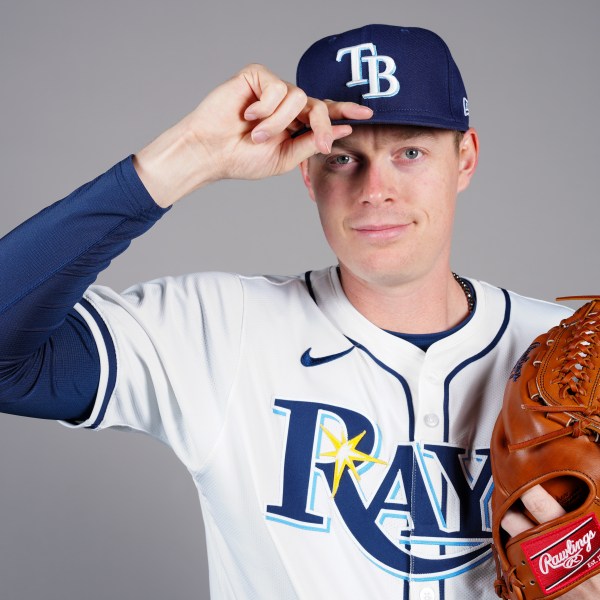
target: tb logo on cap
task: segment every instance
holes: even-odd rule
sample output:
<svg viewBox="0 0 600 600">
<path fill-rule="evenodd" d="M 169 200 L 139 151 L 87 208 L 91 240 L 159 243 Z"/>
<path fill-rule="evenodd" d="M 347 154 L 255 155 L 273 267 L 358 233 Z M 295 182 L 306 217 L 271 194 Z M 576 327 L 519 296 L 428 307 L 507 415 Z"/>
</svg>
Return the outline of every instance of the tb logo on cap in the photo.
<svg viewBox="0 0 600 600">
<path fill-rule="evenodd" d="M 351 71 L 352 79 L 345 84 L 349 87 L 369 84 L 369 92 L 362 95 L 365 99 L 371 98 L 388 97 L 396 95 L 400 89 L 400 85 L 397 78 L 393 75 L 396 69 L 396 65 L 394 61 L 391 57 L 377 54 L 376 46 L 372 43 L 365 43 L 359 45 L 343 48 L 338 51 L 336 61 L 340 63 L 346 54 L 350 54 Z M 382 78 L 388 82 L 388 88 L 382 91 L 380 85 Z M 363 77 L 363 63 L 367 64 L 368 74 L 368 78 Z M 380 64 L 383 63 L 384 67 L 380 72 Z M 370 52 L 370 55 L 362 56 L 365 52 Z"/>
</svg>

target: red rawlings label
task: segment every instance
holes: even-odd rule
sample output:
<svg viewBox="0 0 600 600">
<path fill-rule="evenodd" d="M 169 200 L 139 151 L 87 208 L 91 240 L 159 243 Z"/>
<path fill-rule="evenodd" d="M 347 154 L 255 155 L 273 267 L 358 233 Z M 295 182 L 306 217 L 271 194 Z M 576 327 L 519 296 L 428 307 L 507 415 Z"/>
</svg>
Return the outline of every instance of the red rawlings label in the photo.
<svg viewBox="0 0 600 600">
<path fill-rule="evenodd" d="M 522 549 L 538 582 L 540 587 L 547 596 L 579 580 L 587 574 L 600 568 L 600 526 L 595 514 L 591 513 L 583 518 L 521 544 Z"/>
</svg>

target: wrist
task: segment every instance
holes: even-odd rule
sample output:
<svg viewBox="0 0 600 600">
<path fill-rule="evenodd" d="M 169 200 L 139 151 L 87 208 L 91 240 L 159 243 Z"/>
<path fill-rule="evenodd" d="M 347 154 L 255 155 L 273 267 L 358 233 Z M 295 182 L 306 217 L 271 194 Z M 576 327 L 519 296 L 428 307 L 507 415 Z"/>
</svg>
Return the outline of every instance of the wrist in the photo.
<svg viewBox="0 0 600 600">
<path fill-rule="evenodd" d="M 185 122 L 181 122 L 166 131 L 134 155 L 133 164 L 140 179 L 156 203 L 161 207 L 166 208 L 190 193 L 213 180 L 207 170 L 210 163 L 207 156 L 203 158 L 201 150 L 198 146 L 193 135 L 185 125 Z"/>
</svg>

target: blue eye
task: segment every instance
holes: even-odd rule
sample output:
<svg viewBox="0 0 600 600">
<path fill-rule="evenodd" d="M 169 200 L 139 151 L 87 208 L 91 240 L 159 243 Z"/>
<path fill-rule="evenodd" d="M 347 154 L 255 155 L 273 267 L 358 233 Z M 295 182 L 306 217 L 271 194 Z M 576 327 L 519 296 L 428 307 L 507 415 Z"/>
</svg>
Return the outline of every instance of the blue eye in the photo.
<svg viewBox="0 0 600 600">
<path fill-rule="evenodd" d="M 407 159 L 412 160 L 413 160 L 419 157 L 421 153 L 419 149 L 413 148 L 409 148 L 404 151 L 404 154 Z"/>
<path fill-rule="evenodd" d="M 328 166 L 333 169 L 336 169 L 348 166 L 348 168 L 355 165 L 357 161 L 353 156 L 344 154 L 340 154 L 333 156 L 329 156 L 326 161 Z"/>
<path fill-rule="evenodd" d="M 336 164 L 341 165 L 345 165 L 350 163 L 351 159 L 351 157 L 347 155 L 340 155 L 338 156 L 337 156 L 333 159 L 335 163 Z"/>
</svg>

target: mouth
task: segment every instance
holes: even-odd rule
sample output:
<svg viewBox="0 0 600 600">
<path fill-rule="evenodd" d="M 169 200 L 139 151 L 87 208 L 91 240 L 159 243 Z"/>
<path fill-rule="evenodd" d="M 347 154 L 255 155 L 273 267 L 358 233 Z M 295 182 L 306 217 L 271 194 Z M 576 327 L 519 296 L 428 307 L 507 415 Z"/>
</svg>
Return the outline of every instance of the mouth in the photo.
<svg viewBox="0 0 600 600">
<path fill-rule="evenodd" d="M 413 224 L 411 223 L 407 223 L 403 224 L 363 224 L 352 227 L 352 228 L 359 236 L 375 240 L 386 240 L 395 238 L 404 234 L 409 227 Z"/>
</svg>

